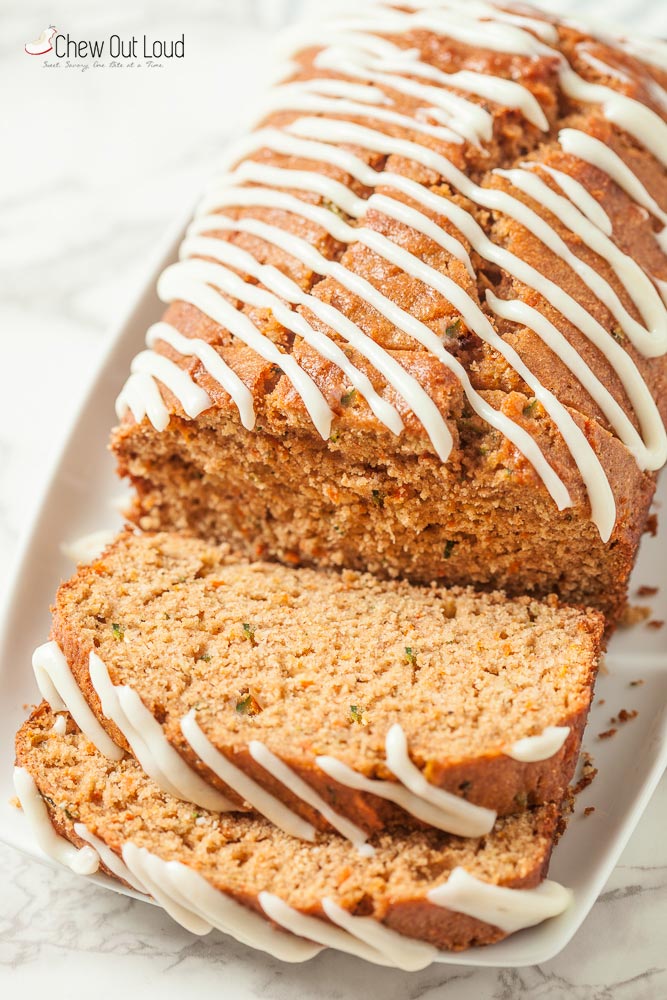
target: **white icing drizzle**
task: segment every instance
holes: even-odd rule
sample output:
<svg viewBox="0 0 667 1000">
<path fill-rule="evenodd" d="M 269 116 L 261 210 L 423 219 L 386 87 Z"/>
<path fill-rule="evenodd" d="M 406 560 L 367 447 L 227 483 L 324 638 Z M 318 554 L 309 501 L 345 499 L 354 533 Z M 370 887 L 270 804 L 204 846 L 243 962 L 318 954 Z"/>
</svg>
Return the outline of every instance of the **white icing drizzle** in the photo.
<svg viewBox="0 0 667 1000">
<path fill-rule="evenodd" d="M 50 641 L 35 649 L 32 659 L 33 670 L 40 692 L 53 711 L 69 711 L 79 728 L 104 756 L 113 760 L 121 760 L 125 753 L 109 736 L 103 728 L 88 704 L 72 673 L 66 658 L 55 641 Z"/>
<path fill-rule="evenodd" d="M 323 755 L 316 758 L 318 767 L 340 784 L 390 800 L 417 818 L 430 825 L 455 835 L 469 837 L 480 836 L 492 830 L 496 817 L 496 812 L 468 802 L 464 799 L 430 784 L 410 759 L 405 733 L 399 725 L 395 724 L 388 731 L 385 744 L 387 766 L 395 775 L 400 783 L 368 778 L 333 757 Z"/>
<path fill-rule="evenodd" d="M 362 958 L 375 964 L 395 967 L 396 963 L 393 957 L 388 956 L 348 931 L 344 929 L 303 913 L 292 907 L 279 897 L 266 891 L 258 893 L 258 898 L 264 912 L 280 926 L 292 934 L 311 939 L 322 945 Z"/>
<path fill-rule="evenodd" d="M 432 962 L 438 954 L 437 949 L 425 942 L 412 939 L 393 930 L 371 917 L 357 917 L 328 898 L 323 898 L 322 907 L 327 917 L 334 923 L 393 961 L 397 967 L 406 971 L 417 971 L 424 968 Z"/>
<path fill-rule="evenodd" d="M 503 191 L 479 187 L 442 155 L 411 140 L 399 139 L 354 123 L 336 119 L 302 118 L 287 127 L 287 131 L 298 136 L 336 143 L 350 142 L 381 153 L 403 155 L 438 172 L 464 195 L 484 207 L 502 212 L 526 227 L 556 254 L 566 261 L 609 309 L 631 327 L 639 349 L 648 356 L 656 356 L 667 349 L 667 318 L 661 302 L 659 313 L 655 314 L 655 302 L 645 302 L 646 288 L 641 302 L 642 308 L 650 310 L 653 322 L 660 324 L 660 328 L 643 337 L 646 332 L 628 314 L 609 285 L 569 249 L 547 222 L 526 205 Z M 561 203 L 567 207 L 568 217 L 577 228 L 577 235 L 586 234 L 582 238 L 602 244 L 607 255 L 616 260 L 616 267 L 621 267 L 620 258 L 626 257 L 601 233 L 572 205 L 532 174 L 518 171 L 495 171 L 500 174 L 510 175 L 514 183 L 521 178 L 520 182 L 535 189 L 540 185 L 551 203 Z M 634 268 L 641 273 L 637 265 L 633 263 Z"/>
<path fill-rule="evenodd" d="M 333 306 L 301 291 L 298 286 L 275 268 L 257 264 L 252 256 L 239 248 L 223 241 L 202 238 L 201 242 L 184 241 L 184 250 L 198 251 L 234 266 L 246 268 L 249 274 L 260 276 L 268 288 L 292 302 L 310 308 L 317 317 L 329 325 L 367 358 L 409 404 L 424 426 L 439 456 L 445 461 L 451 447 L 451 437 L 446 424 L 434 403 L 419 383 L 390 355 Z M 361 373 L 347 359 L 340 364 L 353 385 L 362 391 L 372 410 L 396 434 L 403 425 L 396 411 L 379 396 Z M 180 267 L 186 266 L 202 280 L 221 283 L 235 278 L 239 286 L 237 290 L 241 295 L 240 280 L 225 268 L 216 268 L 205 261 L 183 261 Z M 307 324 L 295 313 L 287 315 L 276 305 L 283 320 L 308 340 Z M 219 215 L 209 223 L 220 229 L 233 229 L 233 223 Z M 198 220 L 197 224 L 206 230 L 209 226 L 208 221 Z M 330 340 L 332 356 L 336 354 L 336 345 Z M 243 295 L 249 295 L 252 291 L 244 291 Z"/>
<path fill-rule="evenodd" d="M 633 344 L 644 356 L 653 357 L 663 355 L 667 347 L 667 311 L 650 280 L 636 262 L 622 251 L 569 200 L 558 194 L 534 173 L 521 169 L 499 170 L 493 172 L 507 179 L 516 187 L 543 205 L 557 217 L 591 249 L 607 261 L 645 321 L 650 332 L 629 314 L 612 288 L 593 268 L 571 252 L 567 246 L 545 221 L 536 233 L 545 244 L 573 267 L 620 323 L 624 332 Z"/>
<path fill-rule="evenodd" d="M 194 418 L 212 405 L 210 397 L 186 372 L 168 358 L 151 351 L 142 351 L 134 358 L 131 365 L 131 375 L 116 400 L 116 414 L 121 420 L 128 408 L 136 420 L 140 420 L 147 415 L 157 430 L 164 430 L 169 421 L 169 414 L 162 400 L 156 381 L 161 381 L 176 397 L 189 417 Z"/>
<path fill-rule="evenodd" d="M 33 778 L 24 767 L 15 767 L 13 774 L 14 787 L 24 813 L 36 838 L 38 845 L 45 854 L 77 874 L 84 875 L 94 874 L 99 869 L 99 857 L 96 851 L 89 846 L 78 849 L 57 833 L 51 822 L 47 807 Z"/>
<path fill-rule="evenodd" d="M 545 41 L 554 42 L 558 41 L 558 33 L 556 27 L 546 19 L 537 18 L 517 13 L 521 8 L 519 4 L 515 4 L 512 11 L 506 10 L 480 0 L 466 0 L 464 12 L 468 15 L 474 15 L 484 18 L 492 18 L 499 21 L 524 27 L 533 32 Z M 426 8 L 450 9 L 458 14 L 462 9 L 459 0 L 408 0 L 404 3 L 400 0 L 381 0 L 385 6 L 397 6 L 415 10 L 422 10 Z M 532 8 L 528 7 L 524 8 L 532 13 Z"/>
<path fill-rule="evenodd" d="M 158 432 L 166 430 L 170 420 L 169 412 L 163 400 L 156 382 L 151 375 L 144 373 L 132 373 L 125 383 L 116 400 L 115 408 L 118 419 L 122 419 L 128 409 L 136 422 L 141 422 L 146 416 Z"/>
<path fill-rule="evenodd" d="M 260 915 L 239 903 L 228 895 L 214 888 L 203 876 L 177 861 L 165 861 L 155 858 L 152 869 L 153 878 L 160 875 L 163 892 L 167 889 L 178 900 L 185 902 L 190 909 L 202 916 L 207 923 L 243 943 L 266 952 L 283 961 L 295 962 L 307 960 L 322 951 L 320 946 L 277 930 Z"/>
<path fill-rule="evenodd" d="M 649 389 L 629 355 L 581 305 L 558 286 L 519 258 L 492 243 L 470 215 L 448 200 L 432 195 L 444 215 L 457 221 L 457 225 L 484 257 L 498 264 L 512 274 L 532 285 L 602 351 L 615 368 L 633 405 L 647 441 L 645 449 L 639 445 L 643 468 L 656 469 L 661 467 L 667 456 L 667 436 L 656 404 Z M 393 139 L 383 134 L 351 123 L 321 119 L 302 119 L 288 126 L 288 131 L 301 135 L 366 146 L 379 151 L 410 156 L 434 169 L 449 163 L 437 154 L 412 142 Z M 502 192 L 478 188 L 452 165 L 453 174 L 448 179 L 454 183 L 453 178 L 457 174 L 463 193 L 476 200 L 475 191 L 484 191 L 484 200 L 488 207 L 500 207 L 506 197 L 517 205 L 522 205 Z M 319 159 L 329 161 L 329 149 L 336 149 L 336 161 L 342 152 L 348 160 L 348 169 L 352 172 L 354 159 L 366 172 L 370 169 L 357 158 L 323 142 L 303 144 L 320 148 Z M 384 182 L 394 176 L 386 173 L 381 175 Z M 266 144 L 263 136 L 259 141 L 260 146 Z"/>
<path fill-rule="evenodd" d="M 134 689 L 126 685 L 116 686 L 112 683 L 106 666 L 95 652 L 91 652 L 89 660 L 90 680 L 100 700 L 103 713 L 116 724 L 127 740 L 136 758 L 145 772 L 164 790 L 178 798 L 215 811 L 227 811 L 237 808 L 193 770 L 171 745 L 164 734 L 162 727 L 145 706 Z"/>
<path fill-rule="evenodd" d="M 179 924 L 191 933 L 200 936 L 208 934 L 213 926 L 176 892 L 169 885 L 168 881 L 164 877 L 164 862 L 145 848 L 139 848 L 129 841 L 123 845 L 122 852 L 123 860 L 133 875 L 145 885 L 149 893 L 164 910 Z"/>
<path fill-rule="evenodd" d="M 276 268 L 259 264 L 251 254 L 225 241 L 189 237 L 183 242 L 181 250 L 183 256 L 191 255 L 211 256 L 229 267 L 202 270 L 200 261 L 189 261 L 186 266 L 194 274 L 208 278 L 222 290 L 246 303 L 271 310 L 278 321 L 288 329 L 300 336 L 323 356 L 338 365 L 354 387 L 363 394 L 375 415 L 397 435 L 403 428 L 403 423 L 396 409 L 379 395 L 366 375 L 354 366 L 336 343 L 324 334 L 312 327 L 303 316 L 285 306 L 281 299 L 307 306 L 318 315 L 336 313 L 333 309 L 323 309 L 319 299 L 302 292 L 299 286 Z M 377 369 L 404 370 L 367 337 L 361 334 L 347 338 L 369 359 L 378 361 Z M 234 228 L 230 221 L 221 216 L 199 219 L 191 228 L 192 233 L 209 225 L 229 230 Z M 265 290 L 245 281 L 232 271 L 230 267 L 240 267 L 267 285 Z M 412 386 L 419 389 L 419 383 L 412 379 Z M 349 332 L 345 326 L 343 333 Z"/>
<path fill-rule="evenodd" d="M 647 38 L 639 36 L 630 36 L 621 40 L 621 47 L 627 52 L 635 56 L 644 62 L 653 65 L 663 70 L 667 70 L 667 45 L 663 39 L 655 38 Z"/>
<path fill-rule="evenodd" d="M 57 715 L 52 727 L 50 730 L 60 736 L 66 735 L 66 729 L 67 725 L 65 716 L 62 714 Z"/>
<path fill-rule="evenodd" d="M 558 185 L 561 189 L 584 216 L 607 236 L 612 236 L 612 224 L 610 218 L 600 204 L 581 183 L 567 173 L 542 163 L 534 162 L 526 162 L 520 165 L 525 169 L 540 170 L 548 174 Z"/>
<path fill-rule="evenodd" d="M 283 353 L 272 341 L 265 337 L 246 315 L 240 312 L 217 292 L 202 281 L 197 281 L 189 271 L 178 265 L 172 265 L 161 274 L 157 286 L 158 295 L 164 302 L 183 301 L 194 306 L 225 328 L 267 361 L 278 366 L 290 380 L 301 397 L 315 427 L 325 440 L 329 437 L 333 414 L 326 400 L 315 383 L 290 354 Z"/>
<path fill-rule="evenodd" d="M 122 731 L 144 771 L 163 789 L 176 797 L 215 811 L 227 811 L 243 808 L 235 806 L 195 772 L 168 741 L 161 726 L 144 705 L 137 692 L 128 685 L 113 686 L 103 661 L 92 651 L 89 660 L 90 680 L 100 699 L 102 710 Z M 495 812 L 474 805 L 429 784 L 409 759 L 405 734 L 396 724 L 388 733 L 386 741 L 387 764 L 396 775 L 399 783 L 369 780 L 330 756 L 315 759 L 321 770 L 341 783 L 393 801 L 411 814 L 440 829 L 462 836 L 475 836 L 491 831 L 495 818 Z M 311 842 L 315 839 L 316 829 L 230 761 L 210 742 L 197 722 L 192 710 L 181 719 L 180 728 L 189 745 L 203 762 L 254 809 L 289 834 Z M 363 855 L 372 855 L 373 848 L 365 843 L 367 836 L 361 828 L 335 812 L 315 790 L 261 742 L 252 740 L 248 749 L 256 761 L 294 794 L 315 809 L 337 830 L 351 841 Z M 48 667 L 41 680 L 43 694 L 55 711 L 71 711 L 83 698 L 58 644 L 51 642 L 36 651 L 35 658 Z M 86 719 L 86 728 L 80 727 L 103 754 L 116 760 L 122 758 L 123 752 L 108 736 L 85 703 L 94 725 Z M 53 684 L 53 675 L 67 698 L 63 700 Z"/>
<path fill-rule="evenodd" d="M 116 532 L 104 529 L 81 537 L 72 542 L 61 544 L 61 552 L 77 564 L 89 563 L 95 561 L 116 536 Z"/>
<path fill-rule="evenodd" d="M 464 139 L 449 128 L 423 122 L 391 110 L 344 98 L 336 98 L 310 93 L 299 84 L 295 83 L 274 89 L 262 103 L 261 111 L 262 115 L 279 110 L 288 110 L 317 113 L 343 113 L 361 117 L 369 117 L 377 121 L 397 125 L 441 139 L 448 142 L 462 143 Z"/>
<path fill-rule="evenodd" d="M 185 337 L 169 323 L 159 322 L 151 326 L 147 332 L 146 341 L 149 348 L 153 348 L 157 341 L 161 340 L 183 355 L 196 357 L 208 372 L 228 393 L 238 409 L 242 425 L 250 430 L 254 427 L 255 421 L 252 393 L 212 346 L 201 339 Z"/>
<path fill-rule="evenodd" d="M 102 840 L 91 832 L 85 824 L 78 822 L 74 824 L 74 832 L 82 839 L 88 842 L 94 849 L 105 866 L 118 878 L 123 880 L 138 892 L 148 896 L 147 888 L 134 873 L 132 873 L 122 859 Z"/>
<path fill-rule="evenodd" d="M 584 42 L 578 44 L 576 47 L 577 54 L 583 61 L 603 75 L 612 77 L 626 84 L 632 82 L 631 77 L 619 68 L 610 65 L 590 52 L 588 47 L 589 43 Z"/>
<path fill-rule="evenodd" d="M 548 726 L 541 733 L 520 739 L 504 750 L 505 755 L 517 761 L 530 763 L 548 759 L 555 755 L 563 746 L 570 732 L 570 726 Z"/>
<path fill-rule="evenodd" d="M 169 414 L 163 402 L 156 381 L 157 377 L 171 390 L 189 416 L 195 416 L 211 405 L 210 397 L 180 367 L 150 349 L 139 355 L 139 367 L 135 369 L 116 400 L 117 417 L 121 420 L 128 408 L 137 421 L 146 416 L 158 431 L 165 429 L 169 421 Z M 157 340 L 162 340 L 183 355 L 197 357 L 208 371 L 229 394 L 237 406 L 243 426 L 252 429 L 255 421 L 252 394 L 211 345 L 201 340 L 187 338 L 169 324 L 161 322 L 150 327 L 147 333 L 147 344 L 151 349 Z M 184 375 L 183 380 L 172 377 L 174 369 Z M 167 360 L 167 369 L 162 365 Z"/>
<path fill-rule="evenodd" d="M 184 737 L 203 762 L 224 782 L 258 812 L 267 818 L 276 826 L 289 834 L 308 841 L 314 841 L 316 831 L 312 825 L 291 810 L 287 806 L 266 790 L 215 748 L 199 726 L 193 709 L 181 719 L 180 726 Z"/>
<path fill-rule="evenodd" d="M 568 128 L 559 131 L 559 143 L 564 150 L 605 172 L 616 184 L 624 190 L 635 203 L 646 209 L 662 223 L 664 228 L 657 236 L 663 252 L 667 252 L 667 213 L 658 204 L 640 180 L 623 159 L 612 149 L 600 140 L 579 130 Z"/>
<path fill-rule="evenodd" d="M 334 829 L 340 833 L 354 845 L 362 856 L 371 857 L 374 853 L 374 848 L 366 842 L 368 834 L 351 821 L 335 812 L 314 789 L 262 743 L 258 741 L 250 741 L 248 745 L 249 752 L 255 761 L 277 780 L 322 815 Z"/>
<path fill-rule="evenodd" d="M 571 904 L 573 897 L 572 891 L 551 880 L 546 880 L 536 887 L 529 889 L 514 889 L 491 884 L 478 879 L 461 867 L 456 867 L 443 885 L 430 890 L 427 894 L 428 900 L 435 904 L 467 915 L 498 927 L 507 933 L 511 933 L 562 913 Z"/>
</svg>

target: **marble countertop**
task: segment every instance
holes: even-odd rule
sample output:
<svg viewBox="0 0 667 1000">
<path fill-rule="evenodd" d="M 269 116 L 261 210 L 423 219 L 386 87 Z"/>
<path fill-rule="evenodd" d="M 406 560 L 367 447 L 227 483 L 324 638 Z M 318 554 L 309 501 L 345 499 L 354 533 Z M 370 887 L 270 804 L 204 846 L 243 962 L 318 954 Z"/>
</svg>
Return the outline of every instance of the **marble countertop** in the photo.
<svg viewBox="0 0 667 1000">
<path fill-rule="evenodd" d="M 0 203 L 0 323 L 2 342 L 2 391 L 0 395 L 0 560 L 4 580 L 59 445 L 85 389 L 88 378 L 132 292 L 143 284 L 152 248 L 208 177 L 237 113 L 265 84 L 273 23 L 296 9 L 300 0 L 194 0 L 166 6 L 157 0 L 118 0 L 110 9 L 78 0 L 61 0 L 56 11 L 36 0 L 2 10 L 0 77 L 4 119 Z M 518 970 L 435 967 L 412 975 L 373 967 L 355 959 L 325 953 L 305 966 L 282 965 L 217 934 L 193 939 L 158 909 L 106 891 L 0 846 L 0 996 L 16 990 L 27 996 L 72 997 L 92 987 L 99 998 L 141 993 L 144 998 L 216 993 L 242 1000 L 258 997 L 338 1000 L 365 995 L 392 1000 L 451 997 L 460 1000 L 515 1000 L 529 994 L 536 1000 L 654 1000 L 667 995 L 667 837 L 667 783 L 663 781 L 595 908 L 572 943 L 558 958 L 542 966 Z M 185 34 L 186 58 L 161 67 L 48 67 L 22 53 L 24 41 L 36 38 L 54 15 L 59 29 L 80 38 L 119 33 L 171 38 Z M 633 14 L 658 31 L 660 4 L 637 0 Z M 620 20 L 625 6 L 617 0 L 611 13 Z"/>
</svg>

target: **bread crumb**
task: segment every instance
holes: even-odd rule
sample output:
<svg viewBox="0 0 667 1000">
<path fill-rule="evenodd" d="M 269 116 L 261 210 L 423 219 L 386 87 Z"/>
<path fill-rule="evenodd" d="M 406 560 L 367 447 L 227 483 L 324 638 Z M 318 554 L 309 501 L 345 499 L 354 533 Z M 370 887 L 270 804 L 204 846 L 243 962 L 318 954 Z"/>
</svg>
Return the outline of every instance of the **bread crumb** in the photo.
<svg viewBox="0 0 667 1000">
<path fill-rule="evenodd" d="M 622 709 L 619 713 L 617 719 L 612 718 L 610 721 L 613 724 L 617 722 L 622 723 L 629 721 L 637 717 L 638 713 L 638 710 L 630 710 Z"/>
<path fill-rule="evenodd" d="M 649 534 L 653 537 L 656 537 L 658 529 L 658 517 L 657 513 L 652 513 L 648 518 L 645 525 L 644 530 L 644 534 Z"/>
<path fill-rule="evenodd" d="M 22 808 L 19 798 L 15 796 L 8 800 L 8 804 L 12 807 L 21 810 Z"/>
<path fill-rule="evenodd" d="M 654 630 L 659 630 L 664 626 L 665 622 L 664 620 L 652 620 L 647 623 L 647 628 L 650 628 Z"/>
<path fill-rule="evenodd" d="M 638 624 L 644 621 L 651 616 L 652 612 L 651 608 L 647 606 L 633 605 L 628 604 L 624 610 L 619 620 L 619 626 L 623 628 L 628 628 Z"/>
<path fill-rule="evenodd" d="M 598 734 L 598 739 L 602 740 L 604 739 L 608 739 L 612 737 L 616 734 L 617 730 L 616 728 L 611 728 L 605 731 Z"/>
<path fill-rule="evenodd" d="M 641 686 L 645 683 L 643 679 L 637 679 L 632 681 L 629 684 L 630 687 L 636 687 Z"/>
<path fill-rule="evenodd" d="M 595 807 L 591 806 L 589 806 L 584 809 L 583 814 L 584 817 L 588 817 L 590 815 L 595 811 Z"/>
<path fill-rule="evenodd" d="M 657 594 L 659 589 L 657 586 L 641 585 L 636 592 L 638 597 L 649 597 L 653 596 Z"/>
<path fill-rule="evenodd" d="M 581 775 L 571 790 L 574 795 L 577 795 L 592 783 L 598 773 L 598 769 L 594 766 L 592 756 L 586 751 L 582 751 L 581 756 Z"/>
<path fill-rule="evenodd" d="M 600 698 L 597 703 L 600 707 L 601 706 L 605 704 L 605 700 L 604 698 Z"/>
</svg>

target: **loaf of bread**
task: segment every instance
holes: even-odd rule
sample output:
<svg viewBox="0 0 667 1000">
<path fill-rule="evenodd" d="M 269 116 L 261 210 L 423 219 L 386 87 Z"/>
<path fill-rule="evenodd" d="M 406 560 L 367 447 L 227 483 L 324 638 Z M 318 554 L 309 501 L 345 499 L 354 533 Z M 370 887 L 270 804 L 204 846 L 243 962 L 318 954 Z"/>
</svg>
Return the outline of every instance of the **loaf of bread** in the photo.
<svg viewBox="0 0 667 1000">
<path fill-rule="evenodd" d="M 667 64 L 660 48 L 598 38 L 576 24 L 525 9 L 510 12 L 488 5 L 406 0 L 302 32 L 289 79 L 267 96 L 258 127 L 229 154 L 230 171 L 210 187 L 182 245 L 181 260 L 163 273 L 157 289 L 169 308 L 153 328 L 117 403 L 121 422 L 112 439 L 120 470 L 137 488 L 132 516 L 143 528 L 184 530 L 213 542 L 231 541 L 255 558 L 366 570 L 385 576 L 492 587 L 595 605 L 613 622 L 624 607 L 628 578 L 649 514 L 657 470 L 666 459 L 667 368 L 665 123 Z"/>
<path fill-rule="evenodd" d="M 252 807 L 287 831 L 312 841 L 318 830 L 336 830 L 360 845 L 380 830 L 416 820 L 465 837 L 489 833 L 496 817 L 548 802 L 560 804 L 572 776 L 591 699 L 603 622 L 602 615 L 535 600 L 383 581 L 351 571 L 338 573 L 234 561 L 225 550 L 174 534 L 134 535 L 127 533 L 59 589 L 53 609 L 52 641 L 37 650 L 33 661 L 42 692 L 55 710 L 66 706 L 99 749 L 118 757 L 117 748 L 133 753 L 163 788 L 208 807 L 239 809 Z"/>
<path fill-rule="evenodd" d="M 23 808 L 33 823 L 43 850 L 82 875 L 101 870 L 152 896 L 188 929 L 200 935 L 215 927 L 290 962 L 311 958 L 325 944 L 381 964 L 415 969 L 430 964 L 439 949 L 458 949 L 499 940 L 510 932 L 563 912 L 571 895 L 557 883 L 543 881 L 558 826 L 558 808 L 545 805 L 499 821 L 492 835 L 464 840 L 431 829 L 380 835 L 372 858 L 364 856 L 337 834 L 323 836 L 317 844 L 307 844 L 276 829 L 263 819 L 196 809 L 160 790 L 130 756 L 115 762 L 99 754 L 65 714 L 54 716 L 46 704 L 38 708 L 17 734 L 15 785 Z"/>
</svg>

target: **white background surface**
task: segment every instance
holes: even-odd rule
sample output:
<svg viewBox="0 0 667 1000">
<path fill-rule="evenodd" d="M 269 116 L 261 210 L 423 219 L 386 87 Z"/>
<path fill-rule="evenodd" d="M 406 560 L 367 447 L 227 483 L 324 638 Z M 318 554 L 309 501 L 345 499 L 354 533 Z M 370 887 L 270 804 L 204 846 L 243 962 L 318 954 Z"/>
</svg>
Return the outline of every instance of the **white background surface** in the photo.
<svg viewBox="0 0 667 1000">
<path fill-rule="evenodd" d="M 251 7 L 255 24 L 261 3 L 184 0 L 165 13 L 158 1 L 137 6 L 126 0 L 109 7 L 65 0 L 55 9 L 34 2 L 10 7 L 4 0 L 0 30 L 0 85 L 3 140 L 0 155 L 0 335 L 2 342 L 0 409 L 0 562 L 5 576 L 38 490 L 111 328 L 133 290 L 142 284 L 152 247 L 209 175 L 236 110 L 263 86 L 271 32 L 241 27 L 238 17 Z M 213 994 L 237 998 L 337 998 L 381 996 L 387 1000 L 440 997 L 510 1000 L 530 994 L 538 1000 L 572 997 L 583 1000 L 656 1000 L 667 995 L 667 836 L 667 787 L 664 780 L 604 893 L 573 943 L 555 960 L 541 967 L 516 971 L 433 968 L 413 976 L 374 968 L 356 960 L 325 955 L 301 968 L 259 961 L 247 949 L 217 935 L 194 940 L 156 909 L 108 893 L 0 847 L 0 995 L 44 993 L 57 998 L 92 992 L 99 997 L 141 994 L 145 998 Z M 49 70 L 21 51 L 50 22 L 77 37 L 99 37 L 113 32 L 186 37 L 186 58 L 162 69 Z M 659 19 L 659 5 L 636 0 L 632 22 L 667 34 Z M 621 17 L 622 5 L 615 4 L 610 16 Z M 2 753 L 12 753 L 6 733 Z M 262 5 L 275 15 L 277 2 Z"/>
</svg>

